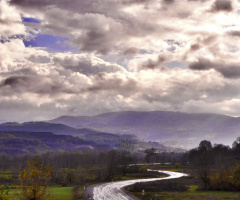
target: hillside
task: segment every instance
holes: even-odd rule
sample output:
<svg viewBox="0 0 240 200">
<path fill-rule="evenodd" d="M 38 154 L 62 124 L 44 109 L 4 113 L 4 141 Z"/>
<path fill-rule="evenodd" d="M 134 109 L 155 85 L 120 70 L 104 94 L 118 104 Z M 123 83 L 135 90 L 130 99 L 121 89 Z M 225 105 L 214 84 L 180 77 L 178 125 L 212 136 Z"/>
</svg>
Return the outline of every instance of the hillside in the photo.
<svg viewBox="0 0 240 200">
<path fill-rule="evenodd" d="M 231 144 L 240 134 L 240 119 L 228 116 L 215 114 L 193 114 L 174 112 L 155 111 L 151 112 L 139 112 L 128 111 L 124 112 L 119 112 L 109 113 L 93 116 L 85 117 L 87 116 L 79 116 L 75 117 L 71 116 L 65 116 L 48 121 L 51 123 L 60 123 L 77 128 L 86 128 L 106 132 L 118 134 L 133 134 L 142 139 L 149 141 L 158 141 L 164 144 L 189 148 L 196 146 L 201 140 L 205 139 L 210 140 L 214 143 L 218 143 Z"/>
<path fill-rule="evenodd" d="M 78 150 L 97 149 L 101 147 L 92 142 L 91 142 L 80 139 L 77 137 L 61 135 L 56 135 L 52 133 L 44 132 L 14 132 L 0 132 L 0 153 L 4 153 L 9 155 L 14 154 L 29 154 L 42 153 L 47 151 L 66 150 Z"/>
<path fill-rule="evenodd" d="M 0 124 L 0 132 L 27 132 L 36 133 L 34 132 L 43 133 L 53 133 L 57 135 L 61 135 L 66 145 L 68 141 L 66 140 L 67 136 L 74 136 L 79 138 L 85 141 L 92 142 L 100 147 L 105 148 L 114 148 L 118 147 L 120 139 L 127 139 L 132 141 L 135 146 L 136 150 L 145 150 L 146 148 L 150 148 L 154 146 L 161 151 L 165 150 L 169 151 L 172 150 L 165 147 L 164 145 L 156 143 L 149 143 L 141 140 L 134 135 L 126 134 L 117 134 L 109 133 L 101 131 L 87 129 L 85 128 L 77 129 L 61 124 L 56 124 L 44 122 L 29 122 L 23 123 L 7 122 L 9 123 Z M 36 136 L 40 137 L 39 134 L 29 134 L 25 135 L 25 139 L 32 139 Z M 47 140 L 47 135 L 46 138 Z"/>
<path fill-rule="evenodd" d="M 22 123 L 12 122 L 8 122 L 6 123 L 0 124 L 0 131 L 21 131 L 40 132 L 51 132 L 56 134 L 67 135 L 71 135 L 77 132 L 76 129 L 62 124 L 55 124 L 43 122 L 28 122 Z"/>
</svg>

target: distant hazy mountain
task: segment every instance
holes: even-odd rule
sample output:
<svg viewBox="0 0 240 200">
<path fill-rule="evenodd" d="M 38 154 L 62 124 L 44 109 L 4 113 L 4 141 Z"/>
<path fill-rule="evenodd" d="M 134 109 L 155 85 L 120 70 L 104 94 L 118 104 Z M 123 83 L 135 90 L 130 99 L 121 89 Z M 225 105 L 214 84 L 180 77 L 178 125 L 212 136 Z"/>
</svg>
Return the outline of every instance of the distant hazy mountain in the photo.
<svg viewBox="0 0 240 200">
<path fill-rule="evenodd" d="M 22 123 L 12 122 L 8 122 L 6 123 L 0 124 L 0 131 L 21 131 L 40 132 L 51 132 L 56 134 L 67 135 L 71 135 L 77 132 L 75 128 L 69 127 L 65 125 L 61 124 L 55 124 L 43 122 L 28 122 Z"/>
<path fill-rule="evenodd" d="M 33 133 L 38 132 L 39 134 L 25 134 L 24 136 L 25 140 L 27 137 L 32 138 L 36 136 L 40 137 L 40 132 L 41 134 L 50 132 L 58 135 L 62 135 L 64 141 L 62 142 L 67 144 L 67 137 L 71 135 L 71 136 L 75 136 L 87 142 L 92 142 L 98 145 L 98 148 L 114 148 L 118 146 L 121 139 L 127 139 L 132 141 L 132 142 L 138 150 L 144 150 L 153 146 L 162 151 L 171 150 L 165 147 L 164 145 L 156 143 L 151 143 L 143 141 L 138 138 L 134 135 L 124 134 L 114 134 L 96 130 L 92 130 L 84 128 L 77 129 L 66 125 L 43 122 L 28 122 L 24 123 L 8 122 L 9 123 L 0 124 L 0 132 L 29 132 Z M 46 140 L 47 136 L 44 136 Z M 56 137 L 56 135 L 53 136 Z M 1 143 L 1 137 L 0 140 Z"/>
<path fill-rule="evenodd" d="M 148 141 L 158 141 L 164 144 L 170 144 L 176 146 L 186 147 L 188 148 L 195 147 L 201 140 L 205 139 L 210 140 L 214 143 L 232 144 L 235 139 L 240 136 L 240 118 L 236 118 L 228 116 L 215 114 L 193 114 L 174 112 L 165 112 L 161 111 L 147 112 L 136 112 L 128 111 L 126 112 L 120 112 L 108 113 L 95 116 L 79 116 L 75 117 L 71 116 L 64 116 L 48 121 L 51 123 L 59 123 L 78 128 L 87 128 L 110 133 L 121 134 L 133 134 Z"/>
</svg>

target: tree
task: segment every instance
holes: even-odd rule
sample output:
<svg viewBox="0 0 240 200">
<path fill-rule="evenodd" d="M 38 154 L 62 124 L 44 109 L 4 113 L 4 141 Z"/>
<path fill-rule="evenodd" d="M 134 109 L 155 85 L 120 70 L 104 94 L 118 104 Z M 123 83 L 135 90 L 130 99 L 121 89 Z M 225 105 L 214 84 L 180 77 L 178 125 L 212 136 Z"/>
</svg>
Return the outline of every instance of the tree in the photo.
<svg viewBox="0 0 240 200">
<path fill-rule="evenodd" d="M 34 161 L 30 162 L 29 160 L 28 165 L 28 167 L 21 171 L 19 171 L 18 180 L 18 189 L 20 189 L 20 193 L 19 196 L 20 200 L 42 200 L 47 199 L 47 191 L 48 183 L 50 179 L 52 171 L 52 169 L 48 166 L 44 166 L 44 162 L 39 162 L 39 159 L 37 155 Z"/>
<path fill-rule="evenodd" d="M 120 158 L 119 163 L 120 161 L 121 167 L 122 175 L 125 175 L 126 173 L 127 166 L 132 162 L 131 152 L 132 152 L 134 148 L 134 144 L 129 140 L 125 139 L 121 139 L 119 143 L 119 150 Z"/>
<path fill-rule="evenodd" d="M 210 141 L 204 140 L 202 141 L 201 141 L 199 145 L 198 150 L 203 151 L 207 151 L 212 149 L 212 145 Z"/>
<path fill-rule="evenodd" d="M 235 149 L 239 148 L 240 150 L 240 137 L 239 137 L 233 142 L 232 147 L 234 149 Z"/>
<path fill-rule="evenodd" d="M 143 152 L 146 153 L 146 157 L 145 158 L 148 164 L 150 162 L 151 158 L 152 157 L 157 154 L 157 150 L 153 147 L 149 149 L 147 149 Z"/>
<path fill-rule="evenodd" d="M 189 151 L 189 158 L 192 165 L 193 165 L 196 170 L 198 175 L 204 184 L 204 187 L 208 188 L 210 184 L 211 167 L 212 169 L 214 162 L 213 156 L 214 157 L 211 150 L 212 150 L 212 145 L 210 141 L 204 140 L 202 141 L 201 141 L 197 149 L 193 149 Z"/>
<path fill-rule="evenodd" d="M 240 160 L 240 137 L 239 137 L 233 142 L 232 147 L 232 148 L 235 159 Z"/>
</svg>

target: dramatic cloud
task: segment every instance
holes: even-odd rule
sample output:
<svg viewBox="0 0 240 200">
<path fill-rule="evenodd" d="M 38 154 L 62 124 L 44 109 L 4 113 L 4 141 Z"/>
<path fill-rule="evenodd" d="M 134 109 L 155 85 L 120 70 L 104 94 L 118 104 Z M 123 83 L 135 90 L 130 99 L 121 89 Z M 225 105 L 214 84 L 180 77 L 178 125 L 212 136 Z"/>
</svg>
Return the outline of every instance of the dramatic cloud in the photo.
<svg viewBox="0 0 240 200">
<path fill-rule="evenodd" d="M 192 63 L 189 66 L 190 69 L 197 70 L 205 70 L 214 69 L 222 74 L 224 77 L 229 78 L 240 78 L 240 65 L 233 64 L 227 63 L 216 63 L 206 60 L 204 60 L 200 59 L 199 61 Z"/>
<path fill-rule="evenodd" d="M 232 11 L 233 9 L 232 5 L 232 1 L 230 0 L 216 0 L 213 5 L 212 7 L 212 11 L 215 12 L 223 11 L 228 12 Z"/>
<path fill-rule="evenodd" d="M 240 31 L 230 31 L 227 33 L 231 36 L 233 36 L 240 37 Z"/>
<path fill-rule="evenodd" d="M 70 94 L 74 92 L 74 91 L 69 88 L 68 88 L 61 82 L 57 80 L 53 80 L 49 78 L 45 77 L 37 76 L 12 76 L 2 81 L 2 84 L 0 84 L 1 92 L 3 95 L 5 94 L 9 95 L 14 94 L 21 93 L 21 94 L 26 92 L 40 94 L 48 94 L 53 95 L 61 93 L 68 93 Z"/>
<path fill-rule="evenodd" d="M 22 21 L 21 19 L 20 12 L 16 9 L 13 7 L 9 6 L 7 2 L 3 0 L 3 1 L 0 2 L 0 40 L 4 41 L 8 39 L 8 37 L 17 37 L 17 35 L 20 35 L 25 33 L 25 26 L 20 22 Z"/>
<path fill-rule="evenodd" d="M 167 4 L 171 4 L 175 2 L 175 0 L 163 0 L 163 3 Z"/>
<path fill-rule="evenodd" d="M 236 0 L 184 0 L 180 1 L 172 0 L 71 0 L 1 0 L 0 8 L 0 120 L 22 121 L 31 120 L 43 120 L 63 115 L 89 115 L 112 111 L 133 110 L 169 110 L 189 112 L 213 112 L 235 116 L 239 114 L 240 91 L 239 87 L 240 71 L 240 29 L 239 12 L 240 2 Z"/>
</svg>

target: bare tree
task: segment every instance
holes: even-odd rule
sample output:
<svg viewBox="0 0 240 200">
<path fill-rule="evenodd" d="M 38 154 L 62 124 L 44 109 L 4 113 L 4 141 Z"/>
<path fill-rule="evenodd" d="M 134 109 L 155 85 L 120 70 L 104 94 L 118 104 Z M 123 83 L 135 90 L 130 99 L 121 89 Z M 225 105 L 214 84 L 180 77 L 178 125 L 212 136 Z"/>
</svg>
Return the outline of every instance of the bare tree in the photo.
<svg viewBox="0 0 240 200">
<path fill-rule="evenodd" d="M 127 166 L 131 163 L 132 159 L 131 154 L 134 149 L 134 144 L 129 140 L 125 139 L 121 139 L 119 143 L 119 147 L 120 159 L 119 161 L 121 166 L 122 175 L 125 175 L 126 174 L 126 170 Z"/>
</svg>

